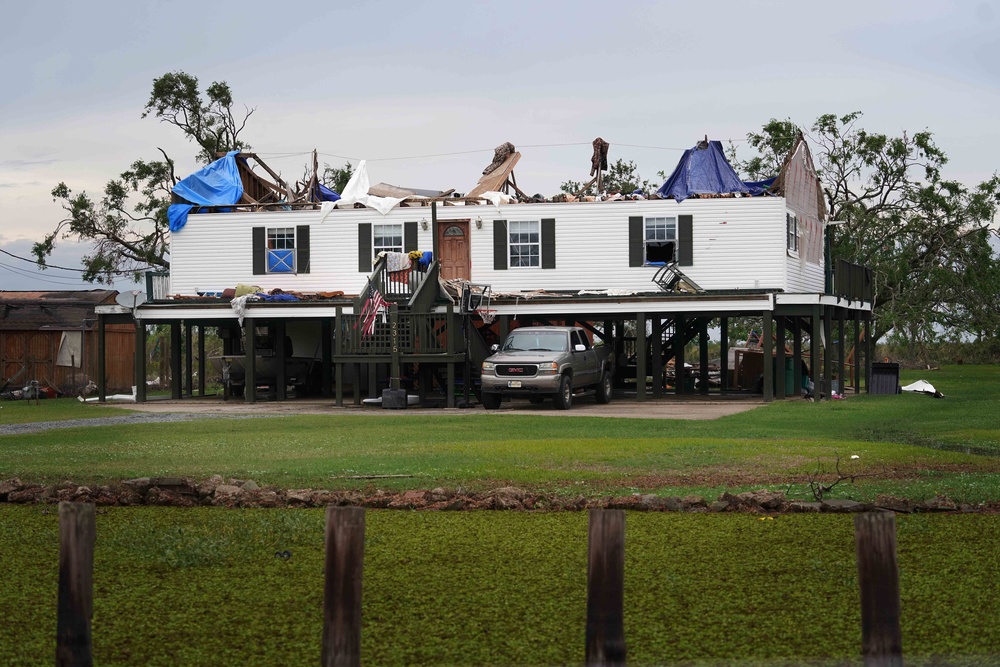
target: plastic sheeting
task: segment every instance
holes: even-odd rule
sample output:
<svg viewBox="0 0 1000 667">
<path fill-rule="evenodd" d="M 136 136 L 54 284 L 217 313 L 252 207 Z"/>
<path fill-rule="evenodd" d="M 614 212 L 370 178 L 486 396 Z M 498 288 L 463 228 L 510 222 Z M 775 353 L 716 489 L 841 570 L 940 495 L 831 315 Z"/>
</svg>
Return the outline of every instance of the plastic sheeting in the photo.
<svg viewBox="0 0 1000 667">
<path fill-rule="evenodd" d="M 174 204 L 169 207 L 168 214 L 171 232 L 177 232 L 185 226 L 188 215 L 196 205 L 203 206 L 216 206 L 237 204 L 243 195 L 243 186 L 236 161 L 239 151 L 231 151 L 224 156 L 178 182 L 171 191 L 189 203 L 183 204 Z"/>
<path fill-rule="evenodd" d="M 376 210 L 385 216 L 405 198 L 383 197 L 368 194 L 370 183 L 365 160 L 362 160 L 354 172 L 337 201 L 325 201 L 321 206 L 322 215 L 321 222 L 325 220 L 334 208 L 352 208 L 356 202 Z"/>
<path fill-rule="evenodd" d="M 322 201 L 334 202 L 341 199 L 341 195 L 335 191 L 327 187 L 321 183 L 317 183 L 316 186 L 314 195 L 318 201 L 324 202 Z"/>
<path fill-rule="evenodd" d="M 741 180 L 724 155 L 722 144 L 718 141 L 709 141 L 707 147 L 701 148 L 697 145 L 685 152 L 674 171 L 656 194 L 662 198 L 672 198 L 680 202 L 694 195 L 740 193 L 750 195 L 761 195 L 767 188 L 761 183 L 746 183 Z"/>
</svg>

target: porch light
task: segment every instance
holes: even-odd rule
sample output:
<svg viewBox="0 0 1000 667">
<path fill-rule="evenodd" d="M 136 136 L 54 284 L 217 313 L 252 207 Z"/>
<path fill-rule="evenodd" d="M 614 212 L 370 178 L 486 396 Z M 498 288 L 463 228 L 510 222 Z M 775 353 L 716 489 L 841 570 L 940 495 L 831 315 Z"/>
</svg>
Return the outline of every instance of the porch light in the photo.
<svg viewBox="0 0 1000 667">
<path fill-rule="evenodd" d="M 428 230 L 428 222 L 426 218 L 422 218 L 420 222 L 421 227 L 424 231 Z"/>
<path fill-rule="evenodd" d="M 476 227 L 478 229 L 482 229 L 483 223 L 481 217 L 477 217 L 475 221 Z"/>
</svg>

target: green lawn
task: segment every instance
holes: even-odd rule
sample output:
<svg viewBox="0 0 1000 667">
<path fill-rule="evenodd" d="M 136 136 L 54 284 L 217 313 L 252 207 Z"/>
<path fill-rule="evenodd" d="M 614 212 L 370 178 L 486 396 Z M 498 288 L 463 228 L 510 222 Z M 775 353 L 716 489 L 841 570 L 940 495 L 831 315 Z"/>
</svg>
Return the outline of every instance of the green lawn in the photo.
<svg viewBox="0 0 1000 667">
<path fill-rule="evenodd" d="M 434 417 L 399 413 L 358 416 L 330 415 L 68 429 L 0 437 L 0 479 L 105 483 L 138 476 L 222 474 L 285 487 L 486 488 L 507 484 L 567 495 L 616 495 L 638 491 L 706 495 L 766 486 L 808 498 L 805 482 L 818 466 L 830 472 L 839 454 L 842 468 L 871 476 L 837 487 L 835 496 L 870 499 L 883 492 L 919 499 L 941 493 L 963 502 L 1000 501 L 1000 368 L 959 366 L 905 376 L 903 382 L 925 376 L 949 397 L 941 401 L 922 396 L 865 396 L 827 403 L 785 402 L 710 422 L 501 415 L 472 411 Z M 319 659 L 322 607 L 323 511 L 136 507 L 100 509 L 95 564 L 94 650 L 97 665 L 315 664 Z M 626 634 L 631 664 L 859 665 L 860 623 L 851 516 L 826 514 L 765 517 L 749 514 L 628 513 L 626 543 Z M 582 664 L 585 608 L 586 512 L 367 512 L 362 660 L 369 665 L 431 665 Z M 904 643 L 908 665 L 1000 664 L 999 614 L 1000 514 L 898 515 Z M 56 507 L 0 505 L 0 665 L 50 664 L 54 649 L 58 538 Z M 109 415 L 108 410 L 53 400 L 38 406 L 3 403 L 2 423 Z M 342 479 L 355 474 L 410 474 L 405 479 L 362 481 Z M 287 561 L 273 556 L 285 548 L 294 554 Z"/>
<path fill-rule="evenodd" d="M 500 415 L 468 410 L 458 415 L 421 416 L 398 413 L 356 416 L 330 415 L 66 429 L 34 434 L 0 436 L 0 476 L 52 482 L 67 479 L 94 485 L 140 476 L 179 475 L 203 478 L 216 474 L 284 487 L 345 488 L 377 485 L 384 489 L 462 487 L 473 491 L 511 484 L 545 493 L 603 495 L 651 492 L 667 495 L 699 494 L 713 498 L 723 491 L 766 487 L 786 489 L 792 497 L 809 497 L 805 481 L 819 469 L 829 479 L 839 455 L 843 471 L 861 475 L 854 484 L 838 485 L 836 495 L 869 501 L 882 492 L 922 499 L 941 493 L 970 504 L 1000 499 L 1000 367 L 953 366 L 938 371 L 909 374 L 903 382 L 925 376 L 949 397 L 941 401 L 920 395 L 852 397 L 848 400 L 818 403 L 777 402 L 752 411 L 712 421 L 696 421 Z M 343 479 L 355 475 L 411 475 L 405 478 L 370 481 Z M 15 407 L 15 419 L 47 404 Z M 105 416 L 107 411 L 90 406 L 79 407 L 93 415 Z"/>
<path fill-rule="evenodd" d="M 98 516 L 93 632 L 96 665 L 316 664 L 319 660 L 323 578 L 323 510 L 262 510 L 113 508 Z M 787 515 L 768 520 L 745 514 L 628 513 L 626 532 L 626 635 L 631 665 L 688 664 L 860 664 L 860 615 L 850 515 Z M 363 663 L 371 665 L 441 665 L 582 664 L 586 590 L 586 513 L 406 512 L 368 511 L 363 598 Z M 906 664 L 996 664 L 1000 659 L 1000 599 L 996 596 L 1000 556 L 1000 523 L 995 515 L 915 515 L 897 517 Z M 0 510 L 0 559 L 8 573 L 0 583 L 0 665 L 50 665 L 54 649 L 58 535 L 55 508 L 2 506 Z M 288 549 L 291 559 L 276 559 L 273 552 Z"/>
<path fill-rule="evenodd" d="M 50 421 L 58 421 L 130 414 L 131 411 L 123 409 L 84 403 L 75 398 L 62 398 L 58 399 L 44 399 L 37 402 L 21 400 L 17 401 L 0 401 L 0 425 Z"/>
</svg>

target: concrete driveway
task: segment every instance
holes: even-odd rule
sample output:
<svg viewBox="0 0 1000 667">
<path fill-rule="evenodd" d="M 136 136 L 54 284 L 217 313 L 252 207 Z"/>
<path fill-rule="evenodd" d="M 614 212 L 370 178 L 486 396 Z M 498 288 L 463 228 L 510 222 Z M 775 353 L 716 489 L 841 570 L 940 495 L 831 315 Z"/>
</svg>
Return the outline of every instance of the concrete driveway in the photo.
<svg viewBox="0 0 1000 667">
<path fill-rule="evenodd" d="M 265 401 L 249 404 L 237 399 L 226 401 L 213 397 L 172 400 L 154 400 L 143 404 L 107 403 L 116 407 L 151 413 L 179 413 L 225 415 L 257 415 L 334 414 L 356 415 L 363 414 L 401 417 L 419 415 L 456 415 L 483 414 L 508 415 L 533 415 L 551 417 L 596 417 L 662 419 L 709 420 L 754 409 L 764 404 L 760 397 L 676 397 L 670 396 L 640 403 L 633 398 L 617 399 L 606 405 L 598 405 L 593 397 L 584 397 L 574 401 L 573 407 L 567 411 L 555 410 L 550 400 L 537 405 L 521 399 L 504 402 L 499 410 L 487 412 L 480 406 L 468 408 L 409 408 L 401 410 L 388 410 L 375 406 L 356 407 L 352 404 L 338 409 L 331 399 L 300 399 L 281 402 Z"/>
</svg>

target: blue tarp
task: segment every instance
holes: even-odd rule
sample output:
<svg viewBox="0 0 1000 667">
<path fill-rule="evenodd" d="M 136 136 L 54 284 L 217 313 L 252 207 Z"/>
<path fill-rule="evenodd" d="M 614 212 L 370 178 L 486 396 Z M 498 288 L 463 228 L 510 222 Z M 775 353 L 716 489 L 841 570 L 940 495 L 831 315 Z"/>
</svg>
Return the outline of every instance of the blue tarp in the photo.
<svg viewBox="0 0 1000 667">
<path fill-rule="evenodd" d="M 177 232 L 186 224 L 188 215 L 195 205 L 206 206 L 215 206 L 237 204 L 243 195 L 243 187 L 235 157 L 240 151 L 233 151 L 191 175 L 183 179 L 174 186 L 173 193 L 184 199 L 189 204 L 174 204 L 169 207 L 168 216 L 171 232 Z"/>
<path fill-rule="evenodd" d="M 674 171 L 656 193 L 660 198 L 672 198 L 679 202 L 693 195 L 743 193 L 753 195 L 760 195 L 767 189 L 761 183 L 746 183 L 741 180 L 724 155 L 722 144 L 718 141 L 710 141 L 704 149 L 697 146 L 686 150 Z"/>
<path fill-rule="evenodd" d="M 341 196 L 335 191 L 327 187 L 320 183 L 317 183 L 314 195 L 319 201 L 328 201 L 332 202 L 340 200 Z"/>
</svg>

